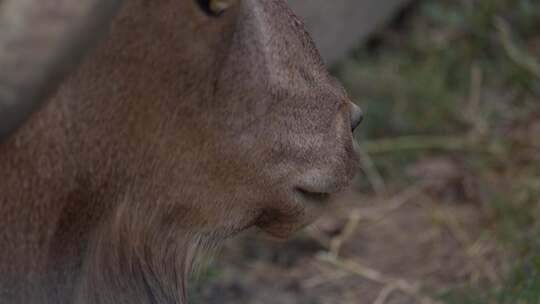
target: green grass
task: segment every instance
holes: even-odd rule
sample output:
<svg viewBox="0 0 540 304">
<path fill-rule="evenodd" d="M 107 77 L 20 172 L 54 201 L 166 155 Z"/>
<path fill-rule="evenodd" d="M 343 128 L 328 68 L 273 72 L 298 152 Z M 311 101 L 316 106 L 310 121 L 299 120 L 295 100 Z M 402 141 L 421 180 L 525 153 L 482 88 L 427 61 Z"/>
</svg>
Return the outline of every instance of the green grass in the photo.
<svg viewBox="0 0 540 304">
<path fill-rule="evenodd" d="M 540 299 L 540 255 L 534 254 L 521 261 L 512 274 L 509 275 L 504 282 L 504 286 L 498 289 L 483 290 L 468 288 L 464 288 L 451 291 L 446 294 L 440 296 L 440 299 L 450 304 L 482 304 L 487 303 L 512 304 L 539 303 Z"/>
<path fill-rule="evenodd" d="M 366 113 L 366 120 L 358 135 L 360 141 L 372 146 L 384 139 L 387 148 L 394 144 L 396 149 L 372 155 L 375 163 L 385 178 L 394 181 L 406 178 L 403 173 L 408 164 L 425 155 L 441 155 L 462 160 L 473 168 L 480 189 L 489 203 L 485 208 L 485 229 L 495 233 L 503 246 L 510 249 L 516 258 L 513 271 L 505 276 L 501 286 L 484 289 L 472 286 L 456 288 L 440 297 L 448 303 L 471 304 L 505 304 L 540 303 L 540 156 L 540 146 L 531 146 L 531 136 L 525 136 L 531 126 L 540 119 L 540 1 L 536 0 L 424 0 L 404 23 L 382 34 L 380 39 L 368 47 L 361 47 L 333 70 L 347 87 L 352 98 L 363 107 Z M 431 147 L 422 142 L 416 145 L 410 140 L 428 138 L 461 138 L 472 143 L 465 149 L 450 149 L 443 145 Z M 409 149 L 400 149 L 400 137 L 408 140 Z"/>
</svg>

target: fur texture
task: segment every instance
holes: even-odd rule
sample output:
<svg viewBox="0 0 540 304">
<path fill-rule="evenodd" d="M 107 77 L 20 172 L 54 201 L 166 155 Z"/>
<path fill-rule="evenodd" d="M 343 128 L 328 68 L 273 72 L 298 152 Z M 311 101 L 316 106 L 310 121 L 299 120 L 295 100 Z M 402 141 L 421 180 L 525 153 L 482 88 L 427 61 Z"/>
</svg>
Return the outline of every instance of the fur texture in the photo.
<svg viewBox="0 0 540 304">
<path fill-rule="evenodd" d="M 199 252 L 236 233 L 254 225 L 276 236 L 286 236 L 313 220 L 319 201 L 310 194 L 337 192 L 348 184 L 355 171 L 357 159 L 352 140 L 349 101 L 343 89 L 327 72 L 302 23 L 289 10 L 283 0 L 244 0 L 217 17 L 206 15 L 193 0 L 128 0 L 115 20 L 109 34 L 57 91 L 47 105 L 33 116 L 17 133 L 0 146 L 0 218 L 3 227 L 0 231 L 0 303 L 77 303 L 81 304 L 138 303 L 185 303 L 186 274 Z"/>
</svg>

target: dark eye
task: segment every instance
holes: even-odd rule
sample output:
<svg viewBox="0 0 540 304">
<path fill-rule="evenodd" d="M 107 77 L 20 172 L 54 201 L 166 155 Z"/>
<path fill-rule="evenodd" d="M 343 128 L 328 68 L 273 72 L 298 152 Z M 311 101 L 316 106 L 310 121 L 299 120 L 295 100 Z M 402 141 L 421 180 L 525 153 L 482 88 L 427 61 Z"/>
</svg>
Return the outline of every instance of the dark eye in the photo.
<svg viewBox="0 0 540 304">
<path fill-rule="evenodd" d="M 196 1 L 202 10 L 208 15 L 216 17 L 222 14 L 222 13 L 233 5 L 234 5 L 237 0 L 196 0 Z"/>
</svg>

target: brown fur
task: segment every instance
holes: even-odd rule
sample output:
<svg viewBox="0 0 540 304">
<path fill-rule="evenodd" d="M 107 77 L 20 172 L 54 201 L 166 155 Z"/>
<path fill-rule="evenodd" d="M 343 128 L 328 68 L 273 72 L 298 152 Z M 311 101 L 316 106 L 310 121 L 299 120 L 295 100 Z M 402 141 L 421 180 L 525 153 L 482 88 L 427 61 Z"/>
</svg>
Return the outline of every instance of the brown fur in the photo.
<svg viewBox="0 0 540 304">
<path fill-rule="evenodd" d="M 355 171 L 356 161 L 350 127 L 349 101 L 344 91 L 327 73 L 312 42 L 302 25 L 281 0 L 245 0 L 218 17 L 209 17 L 191 0 L 129 0 L 115 20 L 109 34 L 76 72 L 67 79 L 44 108 L 34 115 L 18 133 L 0 146 L 0 242 L 0 303 L 185 303 L 186 273 L 198 252 L 235 233 L 254 225 L 274 235 L 285 236 L 311 221 L 318 202 L 309 192 L 336 192 L 347 185 Z"/>
</svg>

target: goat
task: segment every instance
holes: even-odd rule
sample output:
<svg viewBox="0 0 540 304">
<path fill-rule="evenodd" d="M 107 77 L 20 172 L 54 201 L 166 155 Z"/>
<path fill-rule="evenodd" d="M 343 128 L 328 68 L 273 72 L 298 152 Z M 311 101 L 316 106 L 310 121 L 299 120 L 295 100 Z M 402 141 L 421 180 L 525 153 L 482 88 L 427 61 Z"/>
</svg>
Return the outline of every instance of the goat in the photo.
<svg viewBox="0 0 540 304">
<path fill-rule="evenodd" d="M 0 4 L 0 192 L 0 303 L 186 303 L 186 277 L 198 253 L 254 225 L 274 236 L 285 237 L 314 220 L 320 208 L 329 204 L 354 176 L 358 159 L 351 131 L 361 122 L 362 114 L 336 80 L 330 76 L 303 25 L 282 0 L 76 0 L 3 0 Z"/>
</svg>

